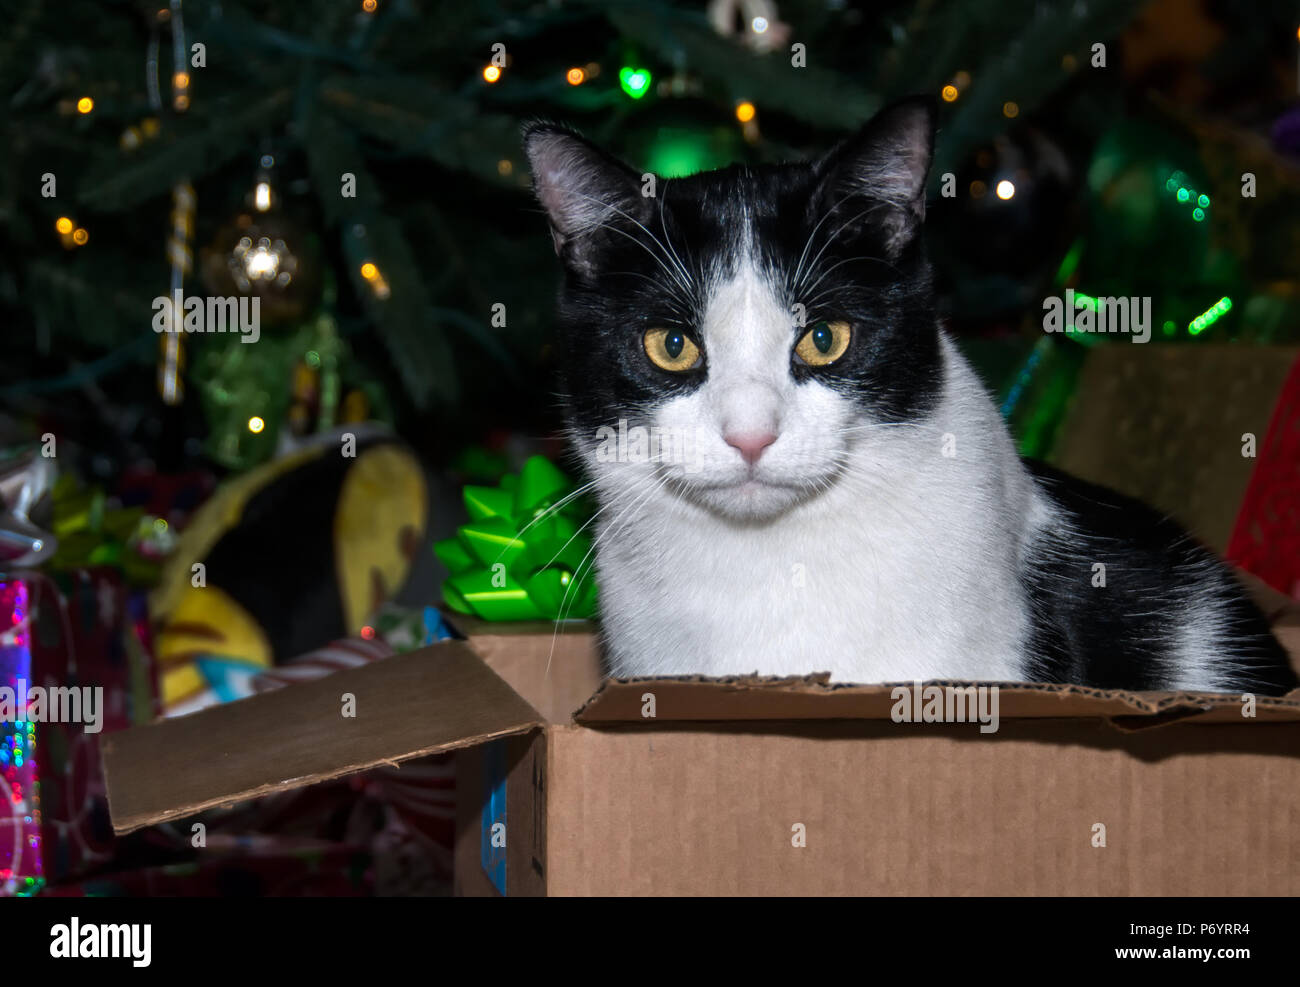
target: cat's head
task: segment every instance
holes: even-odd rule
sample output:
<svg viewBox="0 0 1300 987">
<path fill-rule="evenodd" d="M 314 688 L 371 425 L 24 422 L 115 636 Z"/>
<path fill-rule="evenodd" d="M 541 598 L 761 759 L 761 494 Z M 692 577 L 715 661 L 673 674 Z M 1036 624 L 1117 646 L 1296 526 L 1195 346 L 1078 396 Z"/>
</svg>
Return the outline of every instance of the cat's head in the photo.
<svg viewBox="0 0 1300 987">
<path fill-rule="evenodd" d="M 559 311 L 561 377 L 571 438 L 601 485 L 640 490 L 655 481 L 714 513 L 745 522 L 772 518 L 841 481 L 853 451 L 871 443 L 873 427 L 913 420 L 936 400 L 940 376 L 939 340 L 928 267 L 920 241 L 935 116 L 930 101 L 912 98 L 883 110 L 856 135 L 815 160 L 755 168 L 735 167 L 669 180 L 637 172 L 565 128 L 536 123 L 524 135 L 535 187 L 565 271 Z"/>
</svg>

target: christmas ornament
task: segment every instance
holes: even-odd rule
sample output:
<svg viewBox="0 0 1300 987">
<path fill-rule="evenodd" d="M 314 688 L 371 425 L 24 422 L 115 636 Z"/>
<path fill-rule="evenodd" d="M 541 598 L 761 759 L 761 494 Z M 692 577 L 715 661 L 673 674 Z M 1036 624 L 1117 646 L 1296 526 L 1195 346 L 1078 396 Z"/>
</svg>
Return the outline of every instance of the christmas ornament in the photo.
<svg viewBox="0 0 1300 987">
<path fill-rule="evenodd" d="M 320 301 L 322 285 L 321 265 L 315 239 L 281 211 L 271 207 L 265 213 L 243 213 L 221 228 L 201 254 L 201 272 L 205 290 L 218 297 L 241 296 L 258 297 L 261 329 L 281 329 L 300 324 Z"/>
<path fill-rule="evenodd" d="M 710 0 L 707 11 L 708 19 L 716 32 L 722 36 L 736 38 L 746 47 L 758 53 L 768 53 L 785 45 L 790 36 L 790 25 L 780 21 L 775 3 L 770 0 Z"/>
<path fill-rule="evenodd" d="M 333 427 L 336 420 L 344 347 L 332 318 L 323 311 L 288 335 L 263 335 L 256 346 L 228 345 L 220 338 L 202 340 L 203 347 L 194 364 L 202 403 L 209 430 L 204 450 L 217 462 L 231 469 L 247 469 L 268 459 L 291 438 L 302 437 Z"/>
</svg>

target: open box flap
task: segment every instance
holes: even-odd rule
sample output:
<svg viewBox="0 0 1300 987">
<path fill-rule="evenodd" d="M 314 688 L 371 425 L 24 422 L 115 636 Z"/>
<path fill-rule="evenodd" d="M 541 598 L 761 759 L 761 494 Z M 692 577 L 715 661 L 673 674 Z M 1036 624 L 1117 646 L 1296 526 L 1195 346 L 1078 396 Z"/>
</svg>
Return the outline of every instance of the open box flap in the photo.
<svg viewBox="0 0 1300 987">
<path fill-rule="evenodd" d="M 433 646 L 176 718 L 103 736 L 101 746 L 113 829 L 120 834 L 206 809 L 355 773 L 367 768 L 472 745 L 501 736 L 522 733 L 542 723 L 542 717 L 461 641 L 444 641 Z M 354 696 L 355 717 L 343 716 L 345 695 Z"/>
<path fill-rule="evenodd" d="M 725 678 L 686 677 L 674 678 L 608 679 L 573 717 L 582 725 L 679 721 L 867 719 L 891 719 L 904 694 L 911 710 L 915 683 L 856 685 L 831 683 L 826 672 L 799 678 L 775 678 L 752 676 Z M 1192 716 L 1212 722 L 1243 722 L 1241 697 L 1219 694 L 1153 692 L 1139 693 L 1061 685 L 946 681 L 931 681 L 921 685 L 963 689 L 997 685 L 999 718 L 1102 718 L 1135 727 L 1144 719 L 1152 725 Z M 1300 720 L 1300 691 L 1283 698 L 1257 697 L 1254 710 L 1256 720 Z M 654 695 L 654 720 L 643 715 L 649 693 Z M 971 704 L 966 719 L 974 719 L 980 706 Z M 908 694 L 894 693 L 900 685 L 908 688 Z M 921 705 L 929 698 L 922 688 Z"/>
</svg>

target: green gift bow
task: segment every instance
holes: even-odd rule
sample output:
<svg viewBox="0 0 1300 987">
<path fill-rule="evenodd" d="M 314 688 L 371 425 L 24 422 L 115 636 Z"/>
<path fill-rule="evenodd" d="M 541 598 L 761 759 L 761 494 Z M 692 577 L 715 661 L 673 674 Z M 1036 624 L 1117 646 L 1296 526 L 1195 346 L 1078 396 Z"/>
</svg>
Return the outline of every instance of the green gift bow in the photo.
<svg viewBox="0 0 1300 987">
<path fill-rule="evenodd" d="M 80 488 L 70 474 L 63 474 L 56 482 L 52 492 L 53 516 L 51 530 L 58 536 L 58 547 L 50 562 L 51 569 L 64 570 L 97 565 L 107 565 L 119 568 L 133 588 L 155 585 L 159 574 L 159 563 L 140 554 L 136 547 L 156 521 L 140 507 L 110 507 L 100 487 Z"/>
<path fill-rule="evenodd" d="M 596 590 L 591 571 L 591 538 L 582 528 L 588 518 L 577 497 L 557 510 L 552 508 L 574 489 L 570 479 L 544 456 L 536 455 L 527 460 L 518 476 L 506 475 L 497 487 L 467 485 L 462 496 L 471 521 L 459 527 L 456 536 L 436 543 L 433 551 L 453 574 L 443 584 L 443 598 L 452 609 L 488 620 L 501 621 L 534 619 L 589 618 L 595 614 Z"/>
</svg>

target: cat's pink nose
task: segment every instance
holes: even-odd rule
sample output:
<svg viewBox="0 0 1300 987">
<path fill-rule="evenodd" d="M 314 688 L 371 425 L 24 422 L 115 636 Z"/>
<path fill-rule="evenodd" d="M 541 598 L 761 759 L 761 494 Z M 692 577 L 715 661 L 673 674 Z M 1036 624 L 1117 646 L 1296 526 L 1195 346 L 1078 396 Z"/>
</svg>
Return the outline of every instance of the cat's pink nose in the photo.
<svg viewBox="0 0 1300 987">
<path fill-rule="evenodd" d="M 776 441 L 778 435 L 772 433 L 742 434 L 724 434 L 724 441 L 739 451 L 747 464 L 751 466 L 756 464 L 765 449 Z"/>
</svg>

